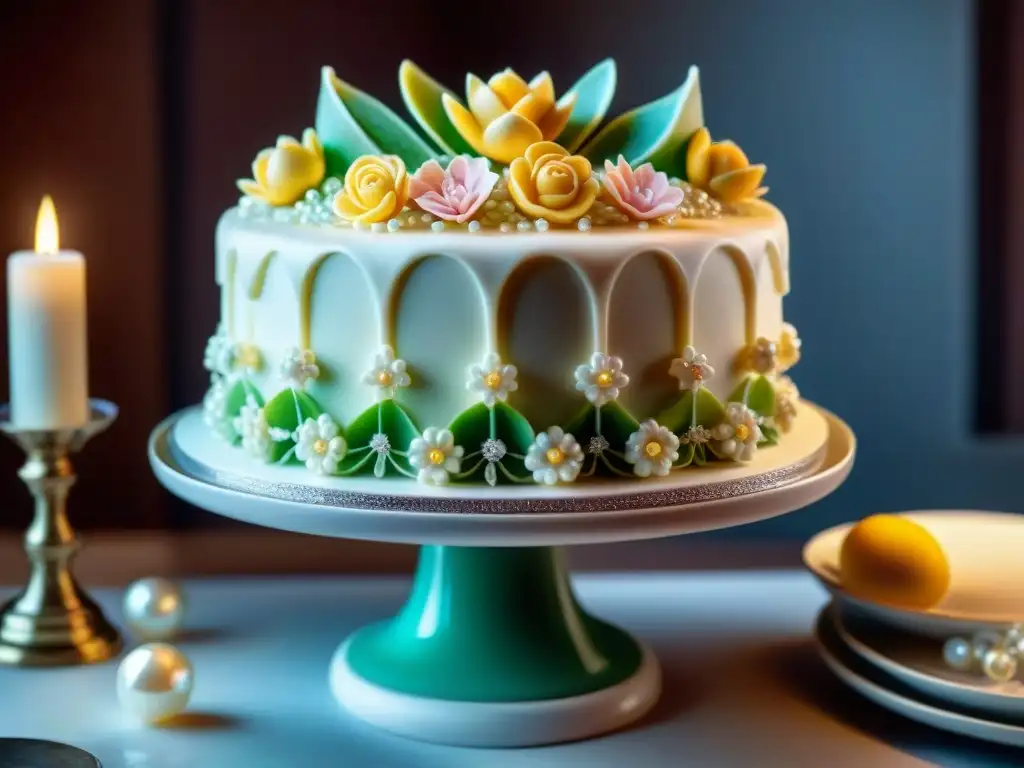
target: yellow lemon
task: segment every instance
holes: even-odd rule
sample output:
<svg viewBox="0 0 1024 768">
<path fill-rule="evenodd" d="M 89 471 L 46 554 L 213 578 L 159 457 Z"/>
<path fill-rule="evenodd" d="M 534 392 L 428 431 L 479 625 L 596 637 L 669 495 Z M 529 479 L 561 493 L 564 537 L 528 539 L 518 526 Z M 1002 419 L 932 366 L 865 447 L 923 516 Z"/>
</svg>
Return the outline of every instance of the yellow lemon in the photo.
<svg viewBox="0 0 1024 768">
<path fill-rule="evenodd" d="M 928 609 L 937 604 L 949 588 L 950 572 L 948 561 L 938 541 L 922 526 L 906 518 L 895 515 L 879 514 L 865 518 L 852 528 L 843 542 L 840 553 L 840 573 L 842 586 L 852 596 L 869 601 L 913 609 Z"/>
</svg>

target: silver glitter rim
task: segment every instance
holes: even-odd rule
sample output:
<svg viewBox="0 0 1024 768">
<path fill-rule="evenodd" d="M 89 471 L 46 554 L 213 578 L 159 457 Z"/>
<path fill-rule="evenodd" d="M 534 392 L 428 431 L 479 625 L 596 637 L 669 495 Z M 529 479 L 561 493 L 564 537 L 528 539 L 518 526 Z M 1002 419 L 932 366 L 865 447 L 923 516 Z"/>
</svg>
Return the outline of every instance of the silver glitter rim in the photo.
<svg viewBox="0 0 1024 768">
<path fill-rule="evenodd" d="M 820 467 L 826 456 L 828 441 L 810 455 L 790 465 L 743 478 L 675 488 L 561 498 L 464 498 L 371 493 L 282 482 L 270 482 L 259 478 L 218 470 L 188 456 L 170 437 L 173 421 L 165 422 L 162 432 L 154 442 L 157 452 L 169 466 L 193 480 L 215 487 L 272 499 L 342 509 L 390 512 L 488 515 L 543 514 L 592 513 L 669 508 L 730 498 L 772 490 L 812 475 Z"/>
</svg>

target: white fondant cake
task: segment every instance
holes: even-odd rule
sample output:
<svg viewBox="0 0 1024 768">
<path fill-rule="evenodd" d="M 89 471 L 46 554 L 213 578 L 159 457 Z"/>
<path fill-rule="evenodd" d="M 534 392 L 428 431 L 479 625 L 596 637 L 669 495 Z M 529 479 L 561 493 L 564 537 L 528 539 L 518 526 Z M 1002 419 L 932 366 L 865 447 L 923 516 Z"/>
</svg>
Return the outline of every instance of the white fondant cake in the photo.
<svg viewBox="0 0 1024 768">
<path fill-rule="evenodd" d="M 795 410 L 796 390 L 782 373 L 799 358 L 799 338 L 783 320 L 782 299 L 789 289 L 787 228 L 781 212 L 758 198 L 764 166 L 752 166 L 732 142 L 713 143 L 703 127 L 695 69 L 681 91 L 676 130 L 695 120 L 666 163 L 687 176 L 683 182 L 643 160 L 671 155 L 664 130 L 647 149 L 615 144 L 616 124 L 641 120 L 644 107 L 619 117 L 575 154 L 550 139 L 582 129 L 571 120 L 573 105 L 606 61 L 558 102 L 546 101 L 550 116 L 567 109 L 569 122 L 555 132 L 534 102 L 546 97 L 544 75 L 527 84 L 506 70 L 485 83 L 470 76 L 468 112 L 446 90 L 436 93 L 443 110 L 430 111 L 422 73 L 402 65 L 405 98 L 430 137 L 462 138 L 489 161 L 439 143 L 442 162 L 419 157 L 421 138 L 403 123 L 390 134 L 360 128 L 369 108 L 397 117 L 326 70 L 316 130 L 259 153 L 241 205 L 223 215 L 217 230 L 217 279 L 222 294 L 222 326 L 206 351 L 213 382 L 205 403 L 208 422 L 215 432 L 268 462 L 298 461 L 322 475 L 404 474 L 426 482 L 567 482 L 595 474 L 650 476 L 717 459 L 744 461 L 787 429 Z M 488 123 L 481 136 L 463 118 Z M 605 154 L 618 159 L 593 170 Z"/>
</svg>

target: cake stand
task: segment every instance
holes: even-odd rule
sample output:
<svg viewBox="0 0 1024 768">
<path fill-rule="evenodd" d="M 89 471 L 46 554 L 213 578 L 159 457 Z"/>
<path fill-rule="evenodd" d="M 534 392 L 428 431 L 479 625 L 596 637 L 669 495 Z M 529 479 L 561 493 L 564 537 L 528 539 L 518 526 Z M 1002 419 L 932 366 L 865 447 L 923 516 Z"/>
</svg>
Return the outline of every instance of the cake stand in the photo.
<svg viewBox="0 0 1024 768">
<path fill-rule="evenodd" d="M 342 706 L 361 719 L 404 736 L 446 744 L 515 747 L 582 739 L 619 728 L 643 716 L 660 694 L 660 671 L 652 652 L 629 634 L 586 613 L 574 596 L 559 546 L 656 538 L 739 525 L 775 516 L 811 504 L 837 488 L 851 470 L 856 439 L 837 417 L 806 403 L 792 433 L 779 445 L 759 453 L 751 465 L 723 465 L 674 473 L 667 478 L 589 482 L 568 486 L 456 486 L 428 488 L 406 480 L 317 478 L 298 467 L 266 467 L 210 436 L 198 407 L 181 411 L 158 426 L 150 437 L 149 458 L 158 480 L 173 493 L 200 508 L 258 525 L 319 535 L 422 545 L 409 600 L 394 619 L 361 629 L 342 642 L 330 664 L 330 687 Z"/>
</svg>

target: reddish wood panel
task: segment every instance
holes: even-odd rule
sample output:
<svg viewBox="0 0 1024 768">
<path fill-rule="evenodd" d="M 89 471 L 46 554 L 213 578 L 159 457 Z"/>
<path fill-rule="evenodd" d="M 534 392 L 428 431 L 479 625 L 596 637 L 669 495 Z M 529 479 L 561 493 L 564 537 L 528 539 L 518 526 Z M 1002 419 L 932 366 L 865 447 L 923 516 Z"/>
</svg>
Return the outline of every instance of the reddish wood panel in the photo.
<svg viewBox="0 0 1024 768">
<path fill-rule="evenodd" d="M 97 439 L 77 461 L 81 481 L 72 496 L 72 522 L 81 527 L 155 526 L 163 523 L 163 496 L 148 469 L 145 446 L 150 428 L 164 415 L 166 374 L 163 327 L 164 293 L 157 81 L 155 77 L 156 3 L 137 0 L 110 0 L 100 3 L 37 2 L 7 4 L 0 12 L 0 71 L 5 72 L 0 130 L 0 165 L 5 171 L 0 190 L 0 256 L 31 245 L 36 209 L 43 192 L 54 195 L 65 246 L 83 251 L 88 262 L 90 389 L 92 394 L 120 404 L 123 414 L 108 434 Z M 0 493 L 8 501 L 0 525 L 22 525 L 28 519 L 28 497 L 14 473 L 21 456 L 4 441 L 0 441 Z M 0 391 L 7 389 L 6 310 L 0 318 Z M 5 277 L 0 270 L 0 292 L 6 293 Z"/>
</svg>

